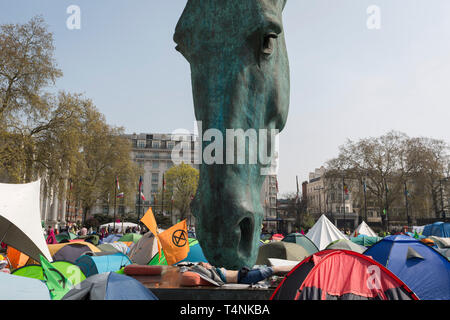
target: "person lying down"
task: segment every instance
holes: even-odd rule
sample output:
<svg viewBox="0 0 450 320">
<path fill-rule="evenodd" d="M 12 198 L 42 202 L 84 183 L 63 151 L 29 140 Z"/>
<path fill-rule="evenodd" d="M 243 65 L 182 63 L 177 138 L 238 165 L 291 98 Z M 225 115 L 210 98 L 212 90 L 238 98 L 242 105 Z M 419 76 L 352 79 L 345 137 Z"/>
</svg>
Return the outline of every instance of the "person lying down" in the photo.
<svg viewBox="0 0 450 320">
<path fill-rule="evenodd" d="M 245 267 L 239 270 L 229 270 L 212 266 L 208 263 L 200 262 L 198 264 L 182 270 L 183 275 L 182 282 L 185 285 L 205 285 L 212 284 L 217 286 L 221 286 L 225 284 L 249 284 L 249 285 L 257 283 L 274 275 L 284 275 L 291 271 L 296 265 L 278 266 L 262 266 L 251 269 Z M 197 276 L 209 283 L 194 281 L 196 276 Z"/>
</svg>

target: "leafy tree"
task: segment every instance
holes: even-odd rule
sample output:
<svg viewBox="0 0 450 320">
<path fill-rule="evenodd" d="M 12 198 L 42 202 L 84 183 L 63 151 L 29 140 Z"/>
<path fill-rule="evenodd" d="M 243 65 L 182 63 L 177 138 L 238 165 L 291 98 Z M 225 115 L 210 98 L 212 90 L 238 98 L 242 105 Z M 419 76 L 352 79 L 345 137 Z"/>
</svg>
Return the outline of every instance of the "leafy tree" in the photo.
<svg viewBox="0 0 450 320">
<path fill-rule="evenodd" d="M 438 203 L 439 182 L 445 175 L 445 169 L 448 168 L 449 146 L 445 141 L 427 138 L 410 138 L 406 134 L 393 131 L 382 136 L 374 138 L 365 138 L 355 142 L 349 140 L 346 144 L 340 147 L 339 155 L 335 158 L 328 161 L 326 178 L 338 185 L 342 185 L 342 177 L 346 177 L 344 181 L 353 183 L 355 197 L 361 204 L 363 197 L 363 184 L 366 184 L 366 194 L 368 202 L 375 203 L 382 215 L 383 223 L 387 221 L 388 216 L 382 213 L 386 210 L 388 215 L 394 214 L 389 208 L 405 206 L 405 185 L 406 185 L 408 200 L 423 217 L 429 210 L 427 203 L 431 203 L 437 213 Z"/>
<path fill-rule="evenodd" d="M 55 82 L 57 78 L 62 77 L 62 72 L 57 66 L 54 57 L 53 35 L 48 30 L 42 17 L 38 16 L 33 18 L 26 24 L 6 24 L 0 26 L 0 125 L 4 126 L 10 124 L 15 124 L 20 123 L 21 115 L 36 114 L 47 112 L 48 105 L 45 100 L 45 95 L 42 95 L 42 89 Z"/>
<path fill-rule="evenodd" d="M 164 195 L 165 208 L 169 207 L 169 203 L 173 198 L 173 207 L 180 212 L 180 220 L 186 219 L 190 204 L 194 195 L 195 195 L 197 189 L 199 177 L 199 171 L 187 164 L 181 163 L 180 165 L 174 166 L 165 172 L 165 177 L 166 183 Z M 161 196 L 157 197 L 158 204 L 160 202 Z"/>
</svg>

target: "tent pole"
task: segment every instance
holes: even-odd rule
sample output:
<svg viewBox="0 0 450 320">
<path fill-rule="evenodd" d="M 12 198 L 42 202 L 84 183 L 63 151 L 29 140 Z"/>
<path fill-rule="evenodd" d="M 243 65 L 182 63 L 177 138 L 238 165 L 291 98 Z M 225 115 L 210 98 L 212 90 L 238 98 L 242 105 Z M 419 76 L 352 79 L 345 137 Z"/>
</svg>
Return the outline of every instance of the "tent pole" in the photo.
<svg viewBox="0 0 450 320">
<path fill-rule="evenodd" d="M 0 239 L 0 243 L 2 243 L 6 236 L 9 231 L 10 227 L 11 227 L 12 223 L 8 221 L 9 223 L 9 225 L 7 229 L 3 235 L 1 241 Z"/>
</svg>

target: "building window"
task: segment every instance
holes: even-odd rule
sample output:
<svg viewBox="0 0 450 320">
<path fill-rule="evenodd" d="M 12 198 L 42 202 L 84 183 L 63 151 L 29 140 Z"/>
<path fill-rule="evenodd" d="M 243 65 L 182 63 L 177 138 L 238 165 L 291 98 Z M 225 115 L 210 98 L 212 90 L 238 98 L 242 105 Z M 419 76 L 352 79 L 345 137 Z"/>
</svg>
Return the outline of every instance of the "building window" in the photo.
<svg viewBox="0 0 450 320">
<path fill-rule="evenodd" d="M 158 184 L 152 184 L 152 187 L 151 192 L 153 193 L 157 193 L 158 191 Z"/>
<path fill-rule="evenodd" d="M 137 145 L 138 148 L 145 148 L 146 146 L 146 141 L 144 140 L 138 140 Z"/>
<path fill-rule="evenodd" d="M 104 206 L 103 209 L 103 214 L 108 214 L 109 212 L 109 207 L 108 206 Z"/>
<path fill-rule="evenodd" d="M 152 164 L 152 168 L 154 169 L 158 169 L 159 167 L 159 162 L 157 161 L 153 161 Z"/>
<path fill-rule="evenodd" d="M 152 147 L 155 149 L 159 149 L 160 147 L 160 142 L 159 141 L 155 141 L 152 143 Z"/>
<path fill-rule="evenodd" d="M 152 173 L 152 183 L 158 183 L 159 181 L 159 174 L 157 173 Z"/>
<path fill-rule="evenodd" d="M 175 144 L 174 142 L 167 142 L 167 148 L 171 150 L 174 148 Z"/>
<path fill-rule="evenodd" d="M 119 206 L 118 209 L 118 213 L 120 214 L 124 214 L 125 210 L 124 206 Z"/>
</svg>

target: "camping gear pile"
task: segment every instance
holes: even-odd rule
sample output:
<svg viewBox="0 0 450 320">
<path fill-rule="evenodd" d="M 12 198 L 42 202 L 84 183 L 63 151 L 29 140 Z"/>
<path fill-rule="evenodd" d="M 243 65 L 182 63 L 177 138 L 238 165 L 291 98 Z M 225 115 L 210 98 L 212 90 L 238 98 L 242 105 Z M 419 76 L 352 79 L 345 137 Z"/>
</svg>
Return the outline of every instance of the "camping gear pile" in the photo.
<svg viewBox="0 0 450 320">
<path fill-rule="evenodd" d="M 47 244 L 44 239 L 39 208 L 39 195 L 40 181 L 22 185 L 10 185 L 0 184 L 0 201 L 2 208 L 0 215 L 0 236 L 7 249 L 0 256 L 0 282 L 7 285 L 10 290 L 0 292 L 0 299 L 50 300 L 142 300 L 157 300 L 156 296 L 132 275 L 159 275 L 163 267 L 169 265 L 183 268 L 207 261 L 199 242 L 188 230 L 185 219 L 165 231 L 158 228 L 151 207 L 140 221 L 151 230 L 145 234 L 133 233 L 114 233 L 102 238 L 96 234 L 77 235 L 68 231 L 56 234 L 56 244 Z M 261 239 L 255 268 L 262 266 L 292 266 L 291 271 L 278 282 L 272 299 L 311 300 L 381 299 L 386 300 L 450 300 L 450 264 L 449 260 L 450 240 L 448 223 L 435 223 L 431 225 L 415 227 L 414 232 L 403 235 L 380 237 L 363 221 L 349 237 L 345 235 L 323 214 L 307 233 L 275 234 L 268 238 Z M 200 281 L 188 281 L 190 286 L 202 285 Z M 263 285 L 272 283 L 269 278 Z"/>
</svg>

